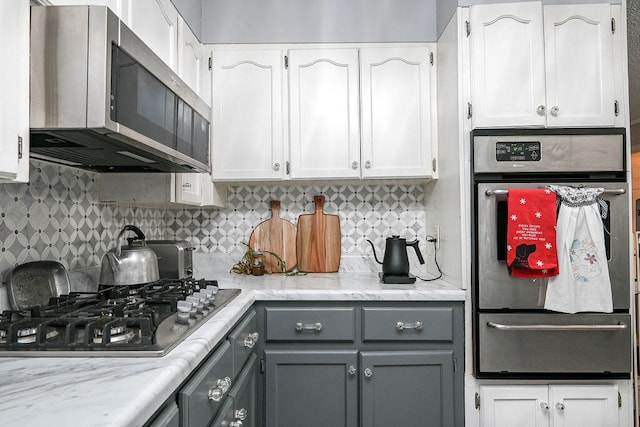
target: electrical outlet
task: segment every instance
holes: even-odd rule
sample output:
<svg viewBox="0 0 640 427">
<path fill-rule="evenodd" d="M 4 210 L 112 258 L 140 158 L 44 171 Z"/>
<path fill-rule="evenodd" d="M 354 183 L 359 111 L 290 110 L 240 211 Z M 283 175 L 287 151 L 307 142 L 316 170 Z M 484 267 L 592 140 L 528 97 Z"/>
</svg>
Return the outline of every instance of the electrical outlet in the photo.
<svg viewBox="0 0 640 427">
<path fill-rule="evenodd" d="M 434 225 L 434 230 L 433 230 L 435 241 L 435 246 L 436 250 L 439 250 L 440 248 L 440 230 L 439 225 Z"/>
</svg>

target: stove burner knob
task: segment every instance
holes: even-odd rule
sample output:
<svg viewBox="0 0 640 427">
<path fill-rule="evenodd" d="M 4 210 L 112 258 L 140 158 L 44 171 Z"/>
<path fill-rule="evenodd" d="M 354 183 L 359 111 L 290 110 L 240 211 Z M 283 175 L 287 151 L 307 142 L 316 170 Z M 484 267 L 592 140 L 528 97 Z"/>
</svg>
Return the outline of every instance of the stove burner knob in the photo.
<svg viewBox="0 0 640 427">
<path fill-rule="evenodd" d="M 192 309 L 193 309 L 193 305 L 191 302 L 187 301 L 178 301 L 177 304 L 177 314 L 178 320 L 182 321 L 186 321 L 190 318 Z"/>
<path fill-rule="evenodd" d="M 200 299 L 200 298 L 197 297 L 193 295 L 189 296 L 187 296 L 185 300 L 190 303 L 191 303 L 195 310 L 195 313 L 202 313 L 203 309 L 203 305 Z"/>
<path fill-rule="evenodd" d="M 213 285 L 207 285 L 206 288 L 207 290 L 211 290 L 214 296 L 218 291 L 218 287 Z"/>
<path fill-rule="evenodd" d="M 209 304 L 214 305 L 215 295 L 211 289 L 201 289 L 200 292 L 201 294 L 205 295 L 209 303 Z"/>
</svg>

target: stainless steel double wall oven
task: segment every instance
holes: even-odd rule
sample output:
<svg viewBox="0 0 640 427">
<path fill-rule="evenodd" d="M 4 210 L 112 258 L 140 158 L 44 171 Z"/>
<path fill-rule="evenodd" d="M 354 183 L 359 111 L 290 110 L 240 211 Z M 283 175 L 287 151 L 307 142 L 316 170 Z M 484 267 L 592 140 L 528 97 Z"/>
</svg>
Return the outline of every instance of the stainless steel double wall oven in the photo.
<svg viewBox="0 0 640 427">
<path fill-rule="evenodd" d="M 630 265 L 629 188 L 626 175 L 625 136 L 624 129 L 583 129 L 477 130 L 472 132 L 473 254 L 472 282 L 473 290 L 474 373 L 477 378 L 530 378 L 551 379 L 574 378 L 629 378 L 631 370 Z M 540 188 L 551 184 L 605 188 L 602 197 L 610 209 L 603 225 L 613 299 L 613 313 L 586 313 L 568 314 L 549 311 L 543 309 L 548 280 L 512 277 L 506 265 L 507 194 L 511 188 Z"/>
</svg>

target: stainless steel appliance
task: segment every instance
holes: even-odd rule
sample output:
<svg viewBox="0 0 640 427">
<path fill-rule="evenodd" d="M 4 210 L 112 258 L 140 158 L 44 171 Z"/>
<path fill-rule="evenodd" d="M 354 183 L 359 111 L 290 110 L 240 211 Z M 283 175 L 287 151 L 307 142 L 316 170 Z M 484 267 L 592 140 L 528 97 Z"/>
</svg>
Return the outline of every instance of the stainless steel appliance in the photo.
<svg viewBox="0 0 640 427">
<path fill-rule="evenodd" d="M 30 105 L 31 157 L 102 172 L 175 172 L 210 171 L 209 146 L 209 125 L 210 107 L 191 89 L 122 22 L 105 6 L 32 6 L 31 11 L 31 101 Z"/>
<path fill-rule="evenodd" d="M 474 265 L 472 269 L 474 342 L 474 374 L 479 378 L 629 378 L 631 370 L 631 349 L 629 225 L 630 211 L 626 170 L 624 129 L 603 129 L 521 130 L 477 130 L 472 133 L 472 148 L 473 224 L 472 233 Z M 506 264 L 507 195 L 510 188 L 545 187 L 550 184 L 604 188 L 603 198 L 609 209 L 607 219 L 603 220 L 605 240 L 613 297 L 613 313 L 590 313 L 568 314 L 548 311 L 543 308 L 548 279 L 510 277 Z"/>
<path fill-rule="evenodd" d="M 184 280 L 164 280 L 137 286 L 102 286 L 96 293 L 72 293 L 51 299 L 48 305 L 18 312 L 5 311 L 0 314 L 0 357 L 27 356 L 31 357 L 54 356 L 145 357 L 165 355 L 240 293 L 239 289 L 219 289 L 216 281 L 188 279 Z"/>
<path fill-rule="evenodd" d="M 181 279 L 191 277 L 193 273 L 193 251 L 196 249 L 187 241 L 163 240 L 147 240 L 147 244 L 156 254 L 158 258 L 158 264 L 160 277 L 164 279 Z"/>
</svg>

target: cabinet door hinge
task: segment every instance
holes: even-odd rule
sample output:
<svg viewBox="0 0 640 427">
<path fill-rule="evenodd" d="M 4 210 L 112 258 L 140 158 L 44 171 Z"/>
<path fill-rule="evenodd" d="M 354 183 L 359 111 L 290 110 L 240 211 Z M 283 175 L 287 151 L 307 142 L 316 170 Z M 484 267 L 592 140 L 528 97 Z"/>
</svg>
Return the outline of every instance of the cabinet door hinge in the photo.
<svg viewBox="0 0 640 427">
<path fill-rule="evenodd" d="M 470 21 L 465 21 L 465 32 L 467 37 L 471 36 L 470 35 Z"/>
<path fill-rule="evenodd" d="M 611 18 L 611 28 L 612 34 L 615 34 L 616 28 L 616 23 L 615 18 Z"/>
<path fill-rule="evenodd" d="M 614 103 L 614 112 L 615 116 L 618 116 L 620 111 L 619 110 L 619 104 L 618 100 L 615 100 Z"/>
<path fill-rule="evenodd" d="M 18 159 L 22 159 L 23 155 L 23 140 L 21 136 L 18 136 Z"/>
<path fill-rule="evenodd" d="M 263 373 L 265 372 L 265 361 L 262 357 L 260 360 L 260 372 Z"/>
<path fill-rule="evenodd" d="M 475 409 L 480 409 L 480 396 L 478 392 L 476 392 L 475 395 Z"/>
<path fill-rule="evenodd" d="M 622 398 L 620 392 L 618 392 L 618 407 L 621 408 L 622 408 Z"/>
<path fill-rule="evenodd" d="M 208 61 L 208 70 L 211 71 L 212 69 L 212 56 L 209 56 Z"/>
<path fill-rule="evenodd" d="M 289 64 L 289 60 L 287 55 L 285 55 L 284 58 L 284 68 L 287 69 L 288 69 Z"/>
<path fill-rule="evenodd" d="M 472 117 L 472 104 L 468 102 L 467 105 L 467 119 L 471 119 Z"/>
<path fill-rule="evenodd" d="M 289 175 L 290 173 L 290 162 L 288 161 L 286 161 L 285 166 L 285 171 L 286 175 Z"/>
<path fill-rule="evenodd" d="M 435 174 L 437 171 L 437 161 L 435 157 L 432 160 L 432 170 Z"/>
<path fill-rule="evenodd" d="M 434 66 L 434 57 L 433 52 L 430 52 L 429 57 L 430 65 Z"/>
<path fill-rule="evenodd" d="M 453 372 L 456 373 L 458 372 L 458 365 L 457 358 L 454 354 L 453 359 Z M 435 158 L 434 161 L 435 163 Z"/>
</svg>

